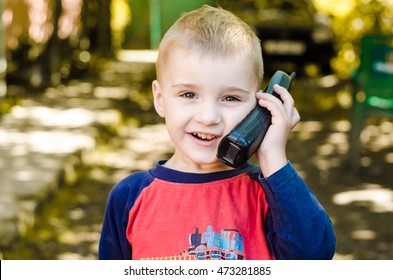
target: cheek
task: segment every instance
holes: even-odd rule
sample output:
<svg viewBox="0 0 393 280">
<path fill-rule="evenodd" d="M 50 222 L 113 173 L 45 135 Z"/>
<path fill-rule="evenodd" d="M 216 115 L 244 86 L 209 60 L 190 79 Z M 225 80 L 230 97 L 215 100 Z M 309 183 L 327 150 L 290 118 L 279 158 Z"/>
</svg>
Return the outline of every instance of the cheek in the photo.
<svg viewBox="0 0 393 280">
<path fill-rule="evenodd" d="M 191 112 L 191 110 L 189 110 L 187 106 L 184 106 L 184 104 L 178 104 L 174 102 L 168 102 L 165 107 L 166 108 L 165 113 L 166 119 L 170 119 L 172 121 L 177 122 L 178 119 L 184 119 L 189 118 L 189 116 Z"/>
<path fill-rule="evenodd" d="M 245 107 L 240 110 L 241 109 L 237 110 L 236 109 L 228 111 L 228 112 L 226 115 L 225 123 L 226 123 L 225 128 L 228 133 L 248 115 L 255 106 L 255 104 L 251 103 L 250 102 L 249 106 Z"/>
<path fill-rule="evenodd" d="M 170 108 L 172 107 L 167 107 L 166 113 L 165 116 L 165 120 L 168 131 L 172 134 L 178 134 L 179 132 L 184 130 L 187 123 L 189 119 L 189 116 L 185 113 L 183 109 L 176 107 Z"/>
</svg>

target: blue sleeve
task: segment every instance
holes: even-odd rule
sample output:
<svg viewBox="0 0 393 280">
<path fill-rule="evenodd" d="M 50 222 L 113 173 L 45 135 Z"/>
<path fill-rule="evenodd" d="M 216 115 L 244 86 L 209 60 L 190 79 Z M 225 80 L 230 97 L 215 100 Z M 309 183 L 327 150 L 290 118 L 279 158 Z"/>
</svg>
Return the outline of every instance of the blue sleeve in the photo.
<svg viewBox="0 0 393 280">
<path fill-rule="evenodd" d="M 144 188 L 148 186 L 153 181 L 152 177 L 148 175 L 148 172 L 141 171 L 131 175 L 122 180 L 114 186 L 109 195 L 106 207 L 99 246 L 98 259 L 115 260 L 128 260 L 132 259 L 132 248 L 127 239 L 126 233 L 128 222 L 129 213 L 135 202 Z"/>
<path fill-rule="evenodd" d="M 126 237 L 126 232 L 128 217 L 127 201 L 129 196 L 125 184 L 117 184 L 112 190 L 108 198 L 104 218 L 101 235 L 99 246 L 98 258 L 101 260 L 130 260 L 132 256 L 132 250 Z"/>
<path fill-rule="evenodd" d="M 281 169 L 267 178 L 259 178 L 266 195 L 266 200 L 269 206 L 265 227 L 266 235 L 269 245 L 276 259 L 299 259 L 303 260 L 320 259 L 332 259 L 335 251 L 336 240 L 332 224 L 324 209 L 317 200 L 315 196 L 295 170 L 292 165 L 288 162 L 286 166 Z"/>
</svg>

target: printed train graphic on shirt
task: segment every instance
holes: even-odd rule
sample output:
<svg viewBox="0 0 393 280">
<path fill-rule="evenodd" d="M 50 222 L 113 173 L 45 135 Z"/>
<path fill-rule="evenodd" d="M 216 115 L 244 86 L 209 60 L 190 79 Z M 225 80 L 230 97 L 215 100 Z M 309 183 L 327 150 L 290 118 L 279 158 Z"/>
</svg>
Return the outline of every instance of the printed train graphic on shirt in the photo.
<svg viewBox="0 0 393 280">
<path fill-rule="evenodd" d="M 195 233 L 190 235 L 190 245 L 194 245 L 191 247 L 182 255 L 194 255 L 196 260 L 209 260 L 207 259 L 218 260 L 222 259 L 229 260 L 237 260 L 244 259 L 244 239 L 237 230 L 227 229 L 223 229 L 220 233 L 214 232 L 211 226 L 207 226 L 207 231 L 200 234 L 197 227 Z"/>
<path fill-rule="evenodd" d="M 147 258 L 150 260 L 222 260 L 244 260 L 244 239 L 237 230 L 231 229 L 223 229 L 220 233 L 214 232 L 212 226 L 208 226 L 206 231 L 202 233 L 199 233 L 199 228 L 196 228 L 195 233 L 189 235 L 189 242 L 191 247 L 186 250 L 179 256 L 172 256 L 152 258 Z"/>
</svg>

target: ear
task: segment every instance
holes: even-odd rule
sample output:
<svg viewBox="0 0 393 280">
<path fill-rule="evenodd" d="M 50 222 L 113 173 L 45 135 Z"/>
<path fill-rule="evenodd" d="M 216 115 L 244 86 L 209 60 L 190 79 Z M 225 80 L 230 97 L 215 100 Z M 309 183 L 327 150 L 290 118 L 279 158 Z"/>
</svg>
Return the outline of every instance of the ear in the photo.
<svg viewBox="0 0 393 280">
<path fill-rule="evenodd" d="M 156 80 L 155 79 L 152 83 L 152 87 L 154 102 L 154 106 L 156 111 L 160 117 L 164 117 L 165 115 L 165 109 L 162 91 L 158 81 Z"/>
</svg>

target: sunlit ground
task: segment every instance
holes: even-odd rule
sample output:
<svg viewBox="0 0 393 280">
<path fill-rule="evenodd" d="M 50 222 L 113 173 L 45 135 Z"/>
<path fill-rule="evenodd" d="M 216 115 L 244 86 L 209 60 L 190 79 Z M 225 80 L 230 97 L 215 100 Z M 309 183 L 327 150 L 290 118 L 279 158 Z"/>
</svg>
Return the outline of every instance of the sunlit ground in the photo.
<svg viewBox="0 0 393 280">
<path fill-rule="evenodd" d="M 339 120 L 328 123 L 324 121 L 304 121 L 295 129 L 289 146 L 300 150 L 291 152 L 293 162 L 326 209 L 333 222 L 337 237 L 337 251 L 335 259 L 393 259 L 391 252 L 393 248 L 393 229 L 390 224 L 393 216 L 393 181 L 392 166 L 393 144 L 392 123 L 388 119 L 370 121 L 362 132 L 361 139 L 363 149 L 359 173 L 354 173 L 347 168 L 348 161 L 347 154 L 349 146 L 348 137 L 350 126 L 347 120 Z"/>
<path fill-rule="evenodd" d="M 4 252 L 2 257 L 10 259 L 96 259 L 102 217 L 108 192 L 115 183 L 132 172 L 152 167 L 157 160 L 167 158 L 173 150 L 164 124 L 154 111 L 152 103 L 150 84 L 154 76 L 154 66 L 128 62 L 136 60 L 145 62 L 155 60 L 156 52 L 138 52 L 143 56 L 135 58 L 136 52 L 122 52 L 118 57 L 127 62 L 107 62 L 103 64 L 99 76 L 71 82 L 67 85 L 49 89 L 40 96 L 28 96 L 23 103 L 12 110 L 13 119 L 0 129 L 1 149 L 8 151 L 9 159 L 19 157 L 21 163 L 33 155 L 42 155 L 36 161 L 37 166 L 51 165 L 43 156 L 62 154 L 83 148 L 80 158 L 73 166 L 79 180 L 58 189 L 55 196 L 45 202 L 39 210 L 34 227 L 25 230 L 25 235 L 8 250 Z M 348 119 L 350 104 L 350 88 L 333 76 L 326 76 L 319 79 L 311 80 L 299 77 L 293 86 L 292 93 L 303 119 L 291 134 L 288 146 L 288 157 L 317 196 L 331 218 L 337 235 L 337 251 L 335 259 L 393 259 L 393 229 L 390 225 L 393 215 L 392 171 L 393 155 L 393 127 L 390 119 L 369 119 L 361 136 L 362 148 L 360 173 L 353 173 L 347 168 L 348 136 L 350 125 Z M 20 180 L 29 180 L 33 175 L 21 169 L 13 174 Z M 9 165 L 8 160 L 0 160 L 1 170 Z M 24 123 L 25 130 L 17 128 Z"/>
</svg>

